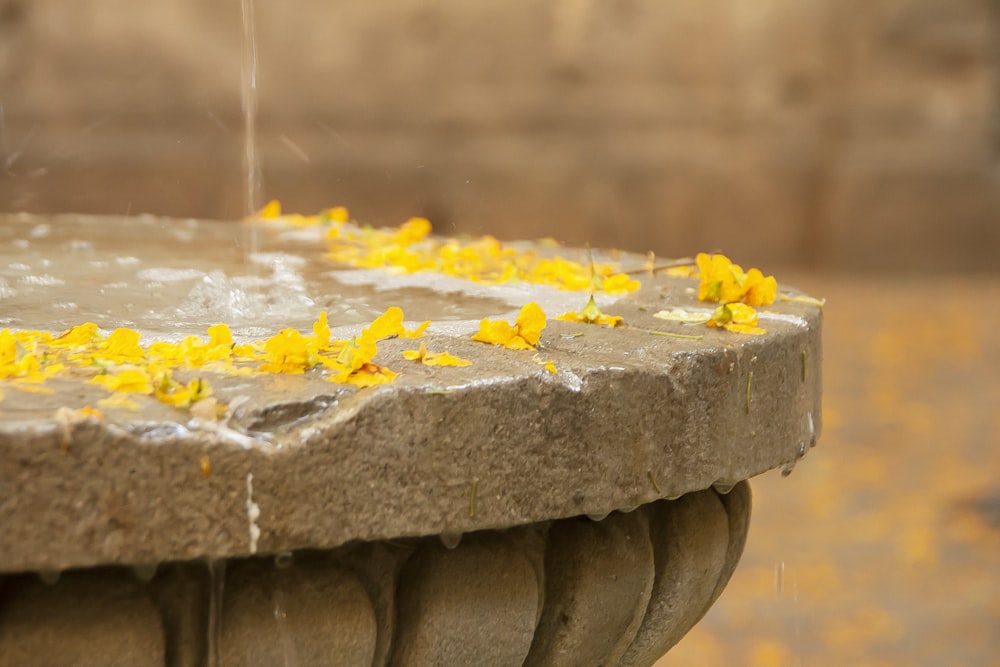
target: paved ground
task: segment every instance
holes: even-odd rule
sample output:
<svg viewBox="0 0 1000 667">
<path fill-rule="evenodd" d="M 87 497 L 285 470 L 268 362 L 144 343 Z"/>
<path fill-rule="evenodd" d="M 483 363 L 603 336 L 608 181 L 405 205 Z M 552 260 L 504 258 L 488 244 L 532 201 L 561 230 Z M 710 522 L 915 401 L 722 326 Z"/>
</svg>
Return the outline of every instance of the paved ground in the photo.
<svg viewBox="0 0 1000 667">
<path fill-rule="evenodd" d="M 795 284 L 826 298 L 824 432 L 817 447 L 787 479 L 774 472 L 754 480 L 754 515 L 745 556 L 727 590 L 709 614 L 657 667 L 729 665 L 759 667 L 843 666 L 980 667 L 1000 664 L 1000 277 L 955 279 L 915 276 L 911 278 L 797 278 Z"/>
</svg>

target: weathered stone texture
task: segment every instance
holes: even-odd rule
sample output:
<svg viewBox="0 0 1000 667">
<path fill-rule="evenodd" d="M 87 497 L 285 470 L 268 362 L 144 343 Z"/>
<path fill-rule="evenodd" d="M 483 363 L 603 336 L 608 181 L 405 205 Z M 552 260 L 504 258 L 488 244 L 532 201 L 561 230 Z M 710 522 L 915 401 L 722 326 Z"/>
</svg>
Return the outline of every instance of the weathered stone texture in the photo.
<svg viewBox="0 0 1000 667">
<path fill-rule="evenodd" d="M 494 233 L 505 238 L 546 234 L 575 242 L 678 255 L 706 248 L 737 249 L 754 262 L 857 267 L 978 267 L 996 260 L 1000 237 L 995 141 L 1000 127 L 1000 23 L 995 4 L 983 0 L 771 1 L 684 0 L 666 3 L 513 0 L 505 3 L 372 2 L 347 5 L 298 0 L 294 4 L 258 1 L 260 141 L 266 192 L 305 212 L 344 202 L 365 221 L 392 225 L 413 214 L 426 214 L 443 229 Z M 7 210 L 159 213 L 227 218 L 243 215 L 240 169 L 240 3 L 178 1 L 139 10 L 125 0 L 73 2 L 5 0 L 0 18 L 0 88 L 4 89 L 0 207 Z"/>
<path fill-rule="evenodd" d="M 471 536 L 450 550 L 441 544 L 425 543 L 401 574 L 398 596 L 398 632 L 390 665 L 405 667 L 428 665 L 460 665 L 483 664 L 515 667 L 523 663 L 534 635 L 540 597 L 536 573 L 531 561 L 518 545 L 498 536 L 484 539 L 480 536 Z"/>
<path fill-rule="evenodd" d="M 501 531 L 478 531 L 455 539 L 436 536 L 223 561 L 163 564 L 158 568 L 98 568 L 45 576 L 47 584 L 35 573 L 11 575 L 0 581 L 0 665 L 102 665 L 188 667 L 211 665 L 436 665 L 462 667 L 472 664 L 545 666 L 595 664 L 647 667 L 682 637 L 706 610 L 734 570 L 745 536 L 742 532 L 748 519 L 748 486 L 744 481 L 727 497 L 711 489 L 599 518 L 577 517 Z"/>
<path fill-rule="evenodd" d="M 290 664 L 304 667 L 334 665 L 341 667 L 371 664 L 376 650 L 378 626 L 372 602 L 361 582 L 351 573 L 334 565 L 329 559 L 318 556 L 302 561 L 298 559 L 276 564 L 269 559 L 256 559 L 228 564 L 222 591 L 219 645 L 220 664 L 241 667 Z"/>
<path fill-rule="evenodd" d="M 165 665 L 164 635 L 159 614 L 139 583 L 127 571 L 93 570 L 84 572 L 64 573 L 55 584 L 47 584 L 31 573 L 9 578 L 0 585 L 0 667 L 160 667 Z"/>
<path fill-rule="evenodd" d="M 649 536 L 649 525 L 643 513 L 616 513 L 599 522 L 583 518 L 559 522 L 550 528 L 546 562 L 546 581 L 545 604 L 531 651 L 524 663 L 528 666 L 568 667 L 585 664 L 616 665 L 631 642 L 641 622 L 652 591 L 655 573 L 653 549 Z"/>
<path fill-rule="evenodd" d="M 649 665 L 667 652 L 705 613 L 714 599 L 715 589 L 720 580 L 726 579 L 727 556 L 730 540 L 740 540 L 739 536 L 730 534 L 728 514 L 715 492 L 705 491 L 685 496 L 672 502 L 661 501 L 644 506 L 643 511 L 647 512 L 655 561 L 655 584 L 639 628 L 621 662 L 625 665 Z"/>
</svg>

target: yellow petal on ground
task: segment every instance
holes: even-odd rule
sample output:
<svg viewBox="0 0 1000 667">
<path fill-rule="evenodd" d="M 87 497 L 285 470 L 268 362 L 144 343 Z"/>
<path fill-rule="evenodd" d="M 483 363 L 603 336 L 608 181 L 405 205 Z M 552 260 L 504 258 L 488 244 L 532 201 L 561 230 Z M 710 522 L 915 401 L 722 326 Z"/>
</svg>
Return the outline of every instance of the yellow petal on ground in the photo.
<svg viewBox="0 0 1000 667">
<path fill-rule="evenodd" d="M 404 335 L 405 331 L 403 324 L 404 315 L 402 310 L 396 306 L 392 306 L 372 322 L 366 330 L 372 337 L 375 341 L 395 336 L 399 336 Z"/>
<path fill-rule="evenodd" d="M 318 349 L 323 350 L 330 346 L 331 334 L 328 323 L 327 311 L 321 311 L 316 322 L 314 323 L 312 328 Z"/>
<path fill-rule="evenodd" d="M 409 350 L 401 352 L 403 357 L 408 360 L 419 361 L 423 361 L 427 354 L 426 345 L 422 342 L 417 350 Z"/>
<path fill-rule="evenodd" d="M 209 327 L 207 331 L 210 339 L 210 345 L 214 347 L 222 345 L 230 346 L 234 343 L 229 325 L 222 323 Z"/>
<path fill-rule="evenodd" d="M 517 337 L 517 330 L 504 321 L 500 320 L 490 320 L 486 318 L 481 320 L 479 330 L 472 336 L 472 340 L 497 345 L 508 346 L 511 340 Z"/>
<path fill-rule="evenodd" d="M 350 218 L 349 210 L 343 206 L 336 206 L 323 212 L 320 217 L 325 219 L 330 222 L 342 224 L 349 222 Z"/>
<path fill-rule="evenodd" d="M 471 365 L 471 361 L 461 358 L 444 351 L 444 352 L 426 354 L 422 361 L 425 365 L 432 366 L 439 366 L 462 367 Z"/>
<path fill-rule="evenodd" d="M 145 353 L 139 344 L 140 338 L 139 332 L 125 328 L 119 328 L 114 330 L 99 348 L 100 355 L 118 363 L 127 363 L 141 361 Z"/>
<path fill-rule="evenodd" d="M 772 276 L 765 277 L 759 269 L 751 268 L 747 273 L 743 286 L 744 292 L 742 299 L 744 303 L 750 306 L 755 306 L 768 305 L 774 302 L 777 294 L 777 286 L 776 279 Z"/>
<path fill-rule="evenodd" d="M 607 315 L 602 312 L 597 305 L 592 294 L 586 306 L 579 313 L 575 312 L 568 312 L 558 316 L 554 319 L 582 323 L 594 324 L 611 327 L 616 327 L 621 325 L 623 321 L 623 317 Z"/>
<path fill-rule="evenodd" d="M 116 374 L 107 374 L 95 376 L 90 382 L 99 384 L 112 391 L 130 393 L 153 394 L 152 378 L 146 370 L 136 369 L 126 369 Z"/>
<path fill-rule="evenodd" d="M 52 340 L 49 344 L 56 347 L 67 347 L 71 348 L 84 347 L 96 341 L 100 336 L 98 326 L 90 321 L 71 328 Z"/>
<path fill-rule="evenodd" d="M 406 338 L 418 338 L 424 335 L 425 332 L 430 325 L 432 321 L 428 320 L 422 323 L 412 330 L 405 330 L 401 337 Z"/>
<path fill-rule="evenodd" d="M 766 333 L 764 329 L 757 326 L 758 316 L 754 308 L 742 303 L 732 303 L 719 306 L 713 313 L 708 325 L 720 327 L 735 333 L 758 335 Z"/>
<path fill-rule="evenodd" d="M 534 302 L 528 302 L 521 310 L 516 320 L 515 324 L 518 336 L 528 343 L 532 347 L 536 345 L 539 341 L 541 332 L 546 326 L 546 317 L 544 312 L 538 304 Z"/>
<path fill-rule="evenodd" d="M 255 217 L 262 219 L 276 219 L 280 217 L 282 211 L 280 201 L 275 199 L 272 199 L 261 209 L 256 213 Z"/>
</svg>

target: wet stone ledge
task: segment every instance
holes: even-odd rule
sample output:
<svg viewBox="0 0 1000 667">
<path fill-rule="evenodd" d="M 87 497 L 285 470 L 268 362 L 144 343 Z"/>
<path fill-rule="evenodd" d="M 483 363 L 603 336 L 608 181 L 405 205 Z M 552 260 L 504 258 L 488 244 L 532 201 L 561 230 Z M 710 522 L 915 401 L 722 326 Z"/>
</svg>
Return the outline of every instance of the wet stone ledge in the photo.
<svg viewBox="0 0 1000 667">
<path fill-rule="evenodd" d="M 455 539 L 436 536 L 350 545 L 327 551 L 312 550 L 238 559 L 165 563 L 157 567 L 100 567 L 53 574 L 21 573 L 0 579 L 0 665 L 169 667 L 282 665 L 310 666 L 457 665 L 652 665 L 704 614 L 728 581 L 743 548 L 750 508 L 749 485 L 743 481 L 725 496 L 711 489 L 644 505 L 629 513 L 615 512 L 599 521 L 579 516 L 499 531 L 477 531 Z"/>
<path fill-rule="evenodd" d="M 0 665 L 26 664 L 11 656 L 52 655 L 34 664 L 86 664 L 89 655 L 123 655 L 116 664 L 213 665 L 300 664 L 342 655 L 345 664 L 526 664 L 530 665 L 651 664 L 697 620 L 720 593 L 739 557 L 749 514 L 748 478 L 774 468 L 791 469 L 814 445 L 820 428 L 821 310 L 806 299 L 781 300 L 759 311 L 765 335 L 747 335 L 656 319 L 660 309 L 713 310 L 696 298 L 696 280 L 644 271 L 645 257 L 597 252 L 641 276 L 642 288 L 622 295 L 596 294 L 598 306 L 627 325 L 615 328 L 554 319 L 585 307 L 588 294 L 523 282 L 493 286 L 436 274 L 399 274 L 330 264 L 319 231 L 264 227 L 251 255 L 233 251 L 233 236 L 246 230 L 232 224 L 158 218 L 0 217 L 0 328 L 58 331 L 89 320 L 106 332 L 124 324 L 142 333 L 144 343 L 179 340 L 226 321 L 239 343 L 266 338 L 289 326 L 307 332 L 321 310 L 328 313 L 332 339 L 349 340 L 390 305 L 403 307 L 408 327 L 431 320 L 421 342 L 398 337 L 379 340 L 375 362 L 400 373 L 391 383 L 362 388 L 330 381 L 319 369 L 293 375 L 176 370 L 179 383 L 200 375 L 224 410 L 205 417 L 142 396 L 136 410 L 106 405 L 108 391 L 84 377 L 50 377 L 42 393 L 6 383 L 0 413 Z M 535 349 L 513 350 L 470 340 L 482 318 L 511 321 L 532 301 L 548 315 Z M 472 362 L 468 367 L 433 367 L 403 359 L 420 342 Z"/>
</svg>

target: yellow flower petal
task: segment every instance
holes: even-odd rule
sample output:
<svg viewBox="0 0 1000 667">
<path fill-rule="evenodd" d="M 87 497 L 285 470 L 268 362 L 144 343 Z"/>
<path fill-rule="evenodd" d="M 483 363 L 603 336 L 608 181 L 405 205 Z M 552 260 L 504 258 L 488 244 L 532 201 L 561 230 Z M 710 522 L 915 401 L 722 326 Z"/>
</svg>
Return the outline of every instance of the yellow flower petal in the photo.
<svg viewBox="0 0 1000 667">
<path fill-rule="evenodd" d="M 432 366 L 439 366 L 462 367 L 471 365 L 471 361 L 461 358 L 444 351 L 444 352 L 426 354 L 422 361 L 425 365 Z"/>
<path fill-rule="evenodd" d="M 261 209 L 257 213 L 255 217 L 262 219 L 276 219 L 281 217 L 281 205 L 279 200 L 272 199 Z"/>
<path fill-rule="evenodd" d="M 214 347 L 222 345 L 229 346 L 233 345 L 233 338 L 229 326 L 225 324 L 221 323 L 212 326 L 208 328 L 207 332 L 210 338 L 210 345 Z"/>
<path fill-rule="evenodd" d="M 522 308 L 516 320 L 515 325 L 518 336 L 528 343 L 532 347 L 536 345 L 539 341 L 541 332 L 546 326 L 546 318 L 545 314 L 539 305 L 534 302 L 530 302 Z"/>
<path fill-rule="evenodd" d="M 421 342 L 420 347 L 416 350 L 409 350 L 401 352 L 403 357 L 408 360 L 423 361 L 427 353 L 426 347 L 425 343 Z"/>
<path fill-rule="evenodd" d="M 368 331 L 375 341 L 395 336 L 400 336 L 404 334 L 405 330 L 402 323 L 404 318 L 403 311 L 398 307 L 394 306 L 389 308 L 381 315 L 373 321 L 366 331 Z"/>
</svg>

